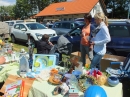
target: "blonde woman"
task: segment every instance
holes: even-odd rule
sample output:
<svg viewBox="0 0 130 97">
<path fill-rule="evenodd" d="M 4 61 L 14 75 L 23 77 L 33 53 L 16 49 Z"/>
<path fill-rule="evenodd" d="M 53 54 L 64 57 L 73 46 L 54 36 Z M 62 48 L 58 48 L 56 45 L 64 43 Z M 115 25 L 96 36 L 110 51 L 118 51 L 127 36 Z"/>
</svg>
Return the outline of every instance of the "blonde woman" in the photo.
<svg viewBox="0 0 130 97">
<path fill-rule="evenodd" d="M 90 44 L 93 45 L 94 45 L 94 56 L 91 63 L 90 68 L 98 68 L 100 71 L 100 64 L 99 64 L 103 56 L 105 55 L 106 51 L 106 45 L 109 41 L 110 43 L 111 38 L 110 37 L 109 31 L 107 25 L 108 27 L 108 19 L 104 14 L 100 12 L 100 13 L 95 14 L 94 18 L 96 23 L 98 26 L 95 31 L 94 33 L 93 31 L 93 37 Z"/>
</svg>

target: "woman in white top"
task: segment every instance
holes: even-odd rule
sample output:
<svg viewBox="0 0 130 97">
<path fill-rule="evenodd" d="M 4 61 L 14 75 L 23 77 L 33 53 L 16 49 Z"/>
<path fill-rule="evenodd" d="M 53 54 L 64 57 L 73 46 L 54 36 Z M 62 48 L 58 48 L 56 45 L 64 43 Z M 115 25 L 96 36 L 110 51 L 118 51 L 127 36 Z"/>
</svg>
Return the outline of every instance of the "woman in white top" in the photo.
<svg viewBox="0 0 130 97">
<path fill-rule="evenodd" d="M 94 30 L 98 32 L 95 33 L 94 31 L 93 34 L 94 32 L 93 37 L 91 41 L 91 44 L 94 45 L 94 56 L 91 63 L 90 68 L 94 68 L 98 67 L 96 68 L 100 69 L 100 64 L 99 64 L 103 56 L 105 55 L 106 51 L 106 45 L 109 41 L 110 43 L 111 38 L 110 37 L 109 31 L 107 25 L 108 27 L 108 20 L 106 16 L 102 13 L 100 12 L 101 13 L 96 13 L 94 17 L 95 21 L 98 26 L 99 27 L 95 28 L 100 30 Z"/>
</svg>

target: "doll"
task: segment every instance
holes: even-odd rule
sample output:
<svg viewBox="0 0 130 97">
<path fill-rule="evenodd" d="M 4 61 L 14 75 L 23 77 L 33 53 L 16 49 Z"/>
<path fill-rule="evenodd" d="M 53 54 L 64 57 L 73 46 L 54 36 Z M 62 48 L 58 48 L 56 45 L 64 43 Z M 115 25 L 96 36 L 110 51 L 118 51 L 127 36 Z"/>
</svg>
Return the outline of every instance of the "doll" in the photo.
<svg viewBox="0 0 130 97">
<path fill-rule="evenodd" d="M 82 62 L 79 62 L 79 58 L 74 56 L 74 57 L 71 58 L 70 61 L 72 64 L 72 66 L 69 71 L 71 71 L 71 74 L 73 70 L 77 70 L 81 72 L 83 72 Z"/>
</svg>

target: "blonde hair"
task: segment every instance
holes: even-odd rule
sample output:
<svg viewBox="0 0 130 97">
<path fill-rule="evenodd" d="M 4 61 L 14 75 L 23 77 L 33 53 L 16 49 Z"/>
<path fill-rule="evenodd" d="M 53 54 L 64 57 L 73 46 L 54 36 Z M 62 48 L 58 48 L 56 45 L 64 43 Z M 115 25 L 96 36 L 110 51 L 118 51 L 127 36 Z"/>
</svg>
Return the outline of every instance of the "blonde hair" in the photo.
<svg viewBox="0 0 130 97">
<path fill-rule="evenodd" d="M 97 13 L 96 13 L 94 17 L 95 18 L 102 19 L 103 21 L 106 25 L 107 27 L 108 25 L 108 20 L 107 16 L 106 16 L 101 12 Z"/>
</svg>

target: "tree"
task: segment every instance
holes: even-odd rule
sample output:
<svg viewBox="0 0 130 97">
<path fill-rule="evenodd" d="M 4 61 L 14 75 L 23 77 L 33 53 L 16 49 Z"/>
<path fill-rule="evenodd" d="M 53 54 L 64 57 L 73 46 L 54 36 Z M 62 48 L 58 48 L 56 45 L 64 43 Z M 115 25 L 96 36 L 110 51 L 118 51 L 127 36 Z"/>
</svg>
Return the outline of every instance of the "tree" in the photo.
<svg viewBox="0 0 130 97">
<path fill-rule="evenodd" d="M 107 9 L 111 10 L 111 12 L 109 14 L 109 18 L 127 18 L 128 6 L 128 4 L 129 0 L 105 0 L 105 3 L 107 7 Z"/>
<path fill-rule="evenodd" d="M 51 0 L 52 3 L 55 3 L 67 1 L 68 0 Z"/>
<path fill-rule="evenodd" d="M 12 13 L 13 15 L 12 11 L 14 7 L 15 6 L 10 5 L 12 6 L 0 6 L 0 15 L 3 20 L 9 20 L 10 18 L 11 16 L 12 18 Z"/>
</svg>

